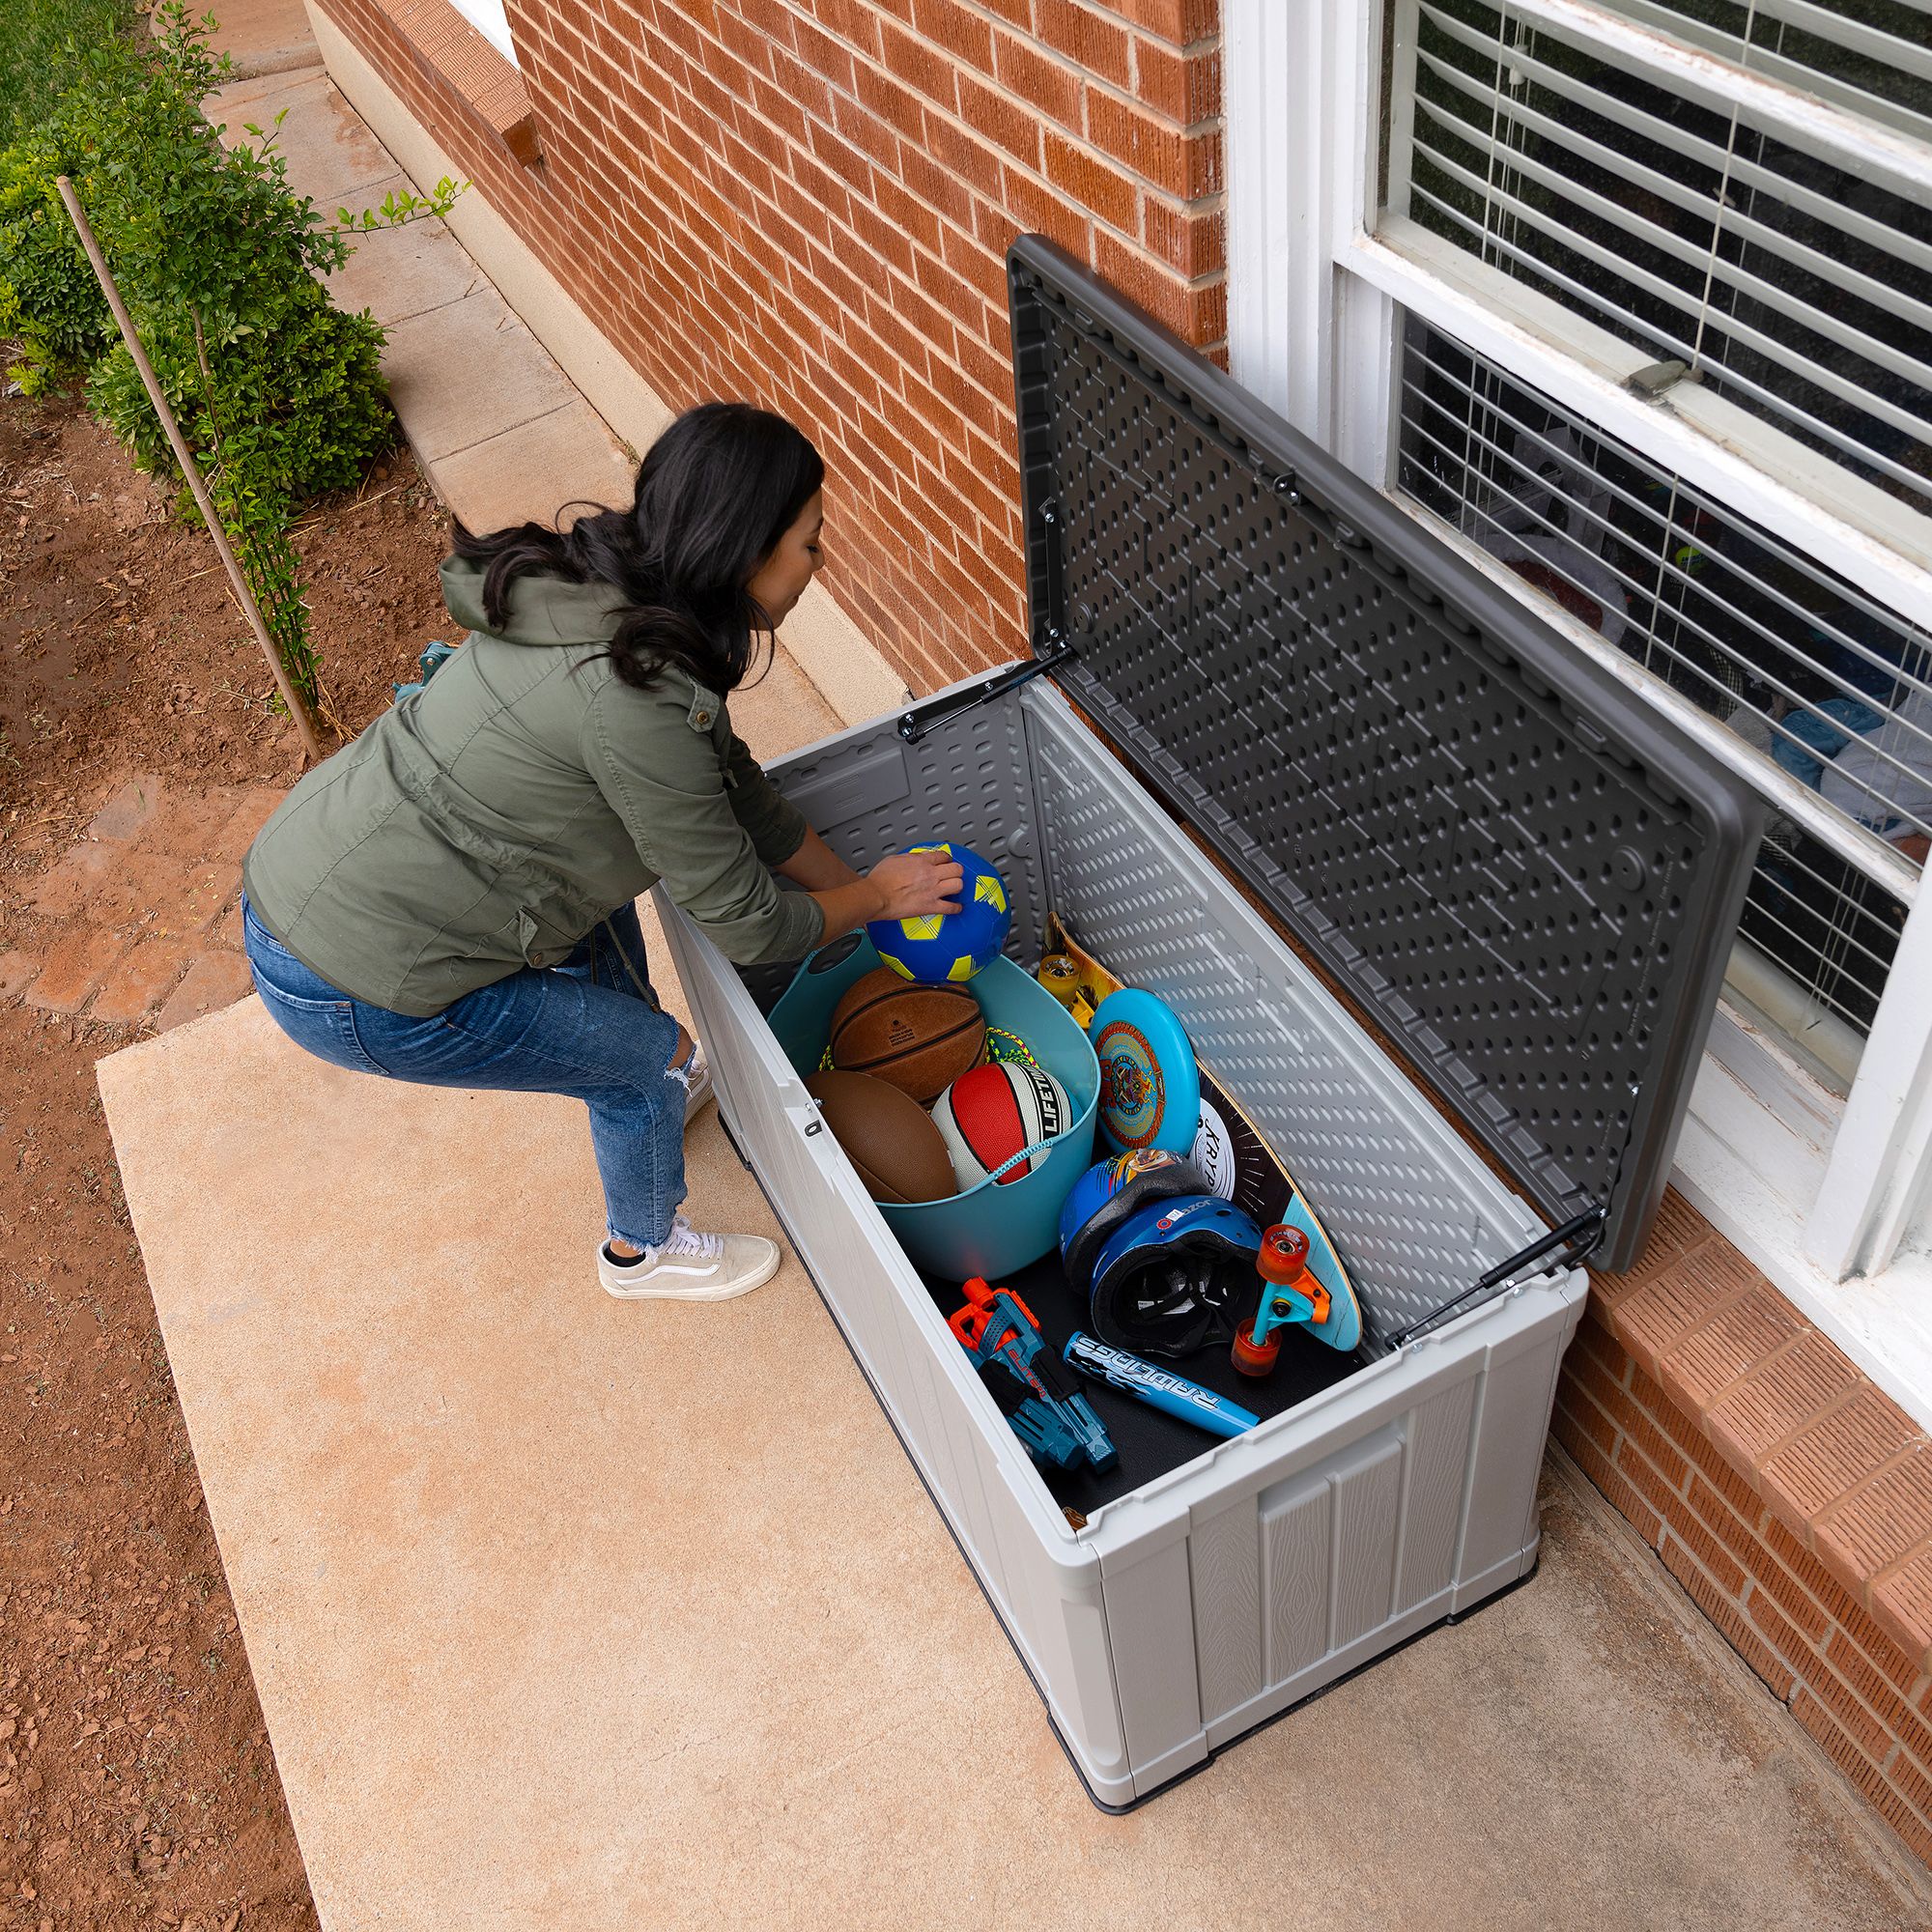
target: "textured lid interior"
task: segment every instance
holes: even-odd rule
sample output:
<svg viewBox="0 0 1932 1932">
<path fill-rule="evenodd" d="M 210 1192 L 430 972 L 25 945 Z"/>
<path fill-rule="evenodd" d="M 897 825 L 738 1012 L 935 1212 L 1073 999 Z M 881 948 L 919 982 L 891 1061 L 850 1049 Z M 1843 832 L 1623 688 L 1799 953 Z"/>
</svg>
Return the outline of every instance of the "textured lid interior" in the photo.
<svg viewBox="0 0 1932 1932">
<path fill-rule="evenodd" d="M 1072 646 L 1054 676 L 1144 779 L 1213 844 L 1555 1221 L 1602 1206 L 1609 1215 L 1599 1265 L 1629 1266 L 1648 1235 L 1717 996 L 1761 825 L 1757 798 L 1618 680 L 1396 505 L 1373 491 L 1050 243 L 1028 236 L 1009 260 L 1030 595 L 1036 651 Z"/>
</svg>

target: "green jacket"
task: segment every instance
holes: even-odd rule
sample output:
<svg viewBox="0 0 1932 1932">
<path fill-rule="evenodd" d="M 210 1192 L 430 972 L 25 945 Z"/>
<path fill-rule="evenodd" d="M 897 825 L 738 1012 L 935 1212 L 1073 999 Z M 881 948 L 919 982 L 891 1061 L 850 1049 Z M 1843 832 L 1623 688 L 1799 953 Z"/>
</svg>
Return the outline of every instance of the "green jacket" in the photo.
<svg viewBox="0 0 1932 1932">
<path fill-rule="evenodd" d="M 810 896 L 781 890 L 769 869 L 794 855 L 808 828 L 732 732 L 724 699 L 680 671 L 667 671 L 648 692 L 623 685 L 599 651 L 615 630 L 620 600 L 611 588 L 527 576 L 515 582 L 507 624 L 495 635 L 484 629 L 480 569 L 450 558 L 440 571 L 447 609 L 472 635 L 425 688 L 381 716 L 355 742 L 301 778 L 257 837 L 243 864 L 246 892 L 262 923 L 302 962 L 352 998 L 421 1017 L 524 967 L 557 964 L 602 918 L 660 882 L 729 958 L 748 963 L 800 958 L 820 941 L 823 920 Z"/>
</svg>

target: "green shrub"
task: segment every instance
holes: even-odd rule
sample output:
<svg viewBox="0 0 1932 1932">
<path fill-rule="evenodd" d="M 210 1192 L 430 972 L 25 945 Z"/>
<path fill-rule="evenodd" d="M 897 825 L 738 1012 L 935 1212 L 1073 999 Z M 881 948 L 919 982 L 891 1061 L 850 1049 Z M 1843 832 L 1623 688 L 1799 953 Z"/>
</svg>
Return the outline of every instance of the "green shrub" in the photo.
<svg viewBox="0 0 1932 1932">
<path fill-rule="evenodd" d="M 314 664 L 286 531 L 300 498 L 354 484 L 396 437 L 379 365 L 384 332 L 366 315 L 337 310 L 320 279 L 347 260 L 346 235 L 446 212 L 460 189 L 445 180 L 428 199 L 406 193 L 332 227 L 290 188 L 272 134 L 249 124 L 254 146 L 225 149 L 200 105 L 229 69 L 206 47 L 214 18 L 190 21 L 183 0 L 165 0 L 156 11 L 159 37 L 111 31 L 60 46 L 61 85 L 38 124 L 0 152 L 0 334 L 20 346 L 10 374 L 31 391 L 85 371 L 90 406 L 146 467 L 173 471 L 174 454 L 97 284 L 54 184 L 69 175 L 156 374 L 298 686 L 314 696 Z M 116 0 L 68 0 L 73 14 L 109 18 Z M 54 11 L 58 0 L 27 0 L 36 10 Z"/>
<path fill-rule="evenodd" d="M 18 340 L 22 355 L 9 371 L 29 393 L 40 393 L 63 371 L 84 366 L 102 355 L 115 334 L 108 307 L 52 184 L 60 165 L 53 148 L 36 137 L 26 137 L 0 153 L 0 340 Z"/>
<path fill-rule="evenodd" d="M 4 7 L 5 55 L 0 60 L 0 144 L 9 143 L 41 125 L 47 118 L 68 83 L 71 67 L 77 53 L 142 25 L 134 0 L 7 0 Z"/>
</svg>

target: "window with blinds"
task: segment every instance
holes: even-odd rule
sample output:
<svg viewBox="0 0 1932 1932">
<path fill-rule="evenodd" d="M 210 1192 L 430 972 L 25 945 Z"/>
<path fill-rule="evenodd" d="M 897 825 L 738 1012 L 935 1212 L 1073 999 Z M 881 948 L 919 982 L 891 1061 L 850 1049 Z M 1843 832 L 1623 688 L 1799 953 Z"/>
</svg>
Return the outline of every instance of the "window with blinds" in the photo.
<svg viewBox="0 0 1932 1932">
<path fill-rule="evenodd" d="M 1404 322 L 1396 486 L 1569 615 L 1726 724 L 1809 791 L 1922 863 L 1932 837 L 1932 640 L 1812 560 L 1411 315 Z M 1887 980 L 1906 908 L 1845 858 L 1786 813 L 1775 816 L 1750 887 L 1733 980 L 1841 1081 L 1849 1077 Z"/>
<path fill-rule="evenodd" d="M 1932 513 L 1932 216 L 1912 166 L 1887 161 L 1910 150 L 1880 140 L 1848 154 L 1802 117 L 1772 117 L 1749 104 L 1747 91 L 1698 82 L 1694 63 L 1649 67 L 1531 9 L 1497 8 L 1476 0 L 1395 0 L 1390 12 L 1383 227 L 1413 222 L 1507 281 L 1522 285 L 1649 360 L 1626 359 L 1634 383 L 1652 395 L 1690 383 L 1925 518 Z M 1887 132 L 1932 138 L 1932 14 L 1918 0 L 1844 0 L 1843 11 L 1805 0 L 1605 0 L 1604 14 L 1635 20 L 1859 114 Z"/>
</svg>

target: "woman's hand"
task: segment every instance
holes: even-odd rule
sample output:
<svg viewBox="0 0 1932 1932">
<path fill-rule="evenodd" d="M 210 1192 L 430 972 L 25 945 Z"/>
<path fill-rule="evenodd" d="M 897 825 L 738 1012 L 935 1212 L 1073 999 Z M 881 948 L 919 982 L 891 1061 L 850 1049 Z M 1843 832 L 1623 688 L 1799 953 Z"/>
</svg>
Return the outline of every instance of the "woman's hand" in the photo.
<svg viewBox="0 0 1932 1932">
<path fill-rule="evenodd" d="M 800 883 L 808 885 L 824 920 L 820 945 L 871 921 L 958 912 L 964 874 L 960 863 L 940 852 L 898 853 L 880 862 L 864 877 L 852 872 L 810 834 L 799 857 L 782 868 Z M 850 882 L 834 884 L 835 868 Z"/>
<path fill-rule="evenodd" d="M 947 852 L 923 851 L 895 854 L 877 863 L 867 876 L 882 896 L 882 908 L 875 918 L 900 920 L 933 914 L 949 914 L 960 911 L 963 877 L 963 867 Z"/>
</svg>

